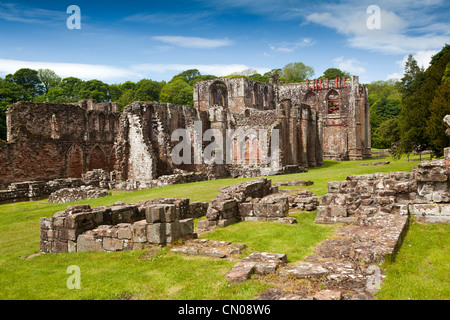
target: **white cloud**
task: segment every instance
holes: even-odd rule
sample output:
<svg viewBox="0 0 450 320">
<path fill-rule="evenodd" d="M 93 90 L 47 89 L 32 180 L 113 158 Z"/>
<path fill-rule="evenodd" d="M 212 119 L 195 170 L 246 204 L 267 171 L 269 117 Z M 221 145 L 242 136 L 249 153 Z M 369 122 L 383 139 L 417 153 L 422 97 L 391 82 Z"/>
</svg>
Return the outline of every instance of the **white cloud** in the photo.
<svg viewBox="0 0 450 320">
<path fill-rule="evenodd" d="M 290 53 L 294 52 L 296 48 L 303 47 L 308 47 L 312 46 L 316 43 L 313 39 L 309 38 L 303 38 L 299 40 L 294 42 L 282 42 L 275 45 L 271 45 L 269 46 L 272 51 L 276 51 L 286 53 Z"/>
<path fill-rule="evenodd" d="M 144 74 L 135 69 L 129 69 L 120 67 L 104 65 L 81 64 L 69 63 L 65 63 L 45 62 L 12 60 L 0 59 L 0 73 L 5 74 L 13 73 L 22 68 L 28 68 L 36 70 L 41 69 L 50 69 L 63 78 L 73 76 L 85 80 L 97 79 L 103 81 L 108 82 L 120 79 L 132 79 L 143 78 Z"/>
<path fill-rule="evenodd" d="M 133 69 L 149 72 L 165 73 L 168 72 L 180 72 L 186 70 L 193 69 L 197 69 L 203 74 L 210 74 L 218 76 L 224 76 L 244 70 L 251 69 L 255 69 L 258 73 L 263 74 L 271 70 L 272 69 L 266 68 L 250 67 L 246 65 L 242 64 L 214 64 L 210 65 L 192 64 L 142 64 L 138 65 L 134 65 Z"/>
<path fill-rule="evenodd" d="M 443 0 L 432 0 L 421 2 L 413 0 L 399 1 L 379 0 L 377 4 L 381 9 L 380 13 L 381 29 L 369 29 L 366 24 L 371 14 L 366 12 L 367 7 L 374 2 L 370 0 L 349 0 L 338 4 L 321 4 L 317 9 L 305 16 L 308 22 L 317 24 L 334 29 L 338 32 L 347 36 L 351 47 L 391 54 L 406 54 L 443 48 L 444 44 L 450 42 L 450 26 L 446 20 L 439 16 L 440 12 L 436 10 L 436 6 L 442 6 Z"/>
<path fill-rule="evenodd" d="M 361 62 L 356 59 L 353 58 L 349 59 L 344 59 L 344 57 L 340 57 L 333 59 L 333 62 L 336 67 L 351 74 L 356 75 L 361 74 L 366 72 L 365 68 L 363 67 Z"/>
<path fill-rule="evenodd" d="M 8 3 L 0 3 L 0 19 L 14 22 L 31 23 L 58 23 L 65 22 L 67 18 L 66 12 L 64 7 L 61 11 L 55 11 L 24 6 L 20 6 L 16 4 Z"/>
<path fill-rule="evenodd" d="M 0 59 L 0 75 L 12 74 L 22 68 L 28 68 L 36 70 L 41 69 L 51 69 L 62 78 L 71 76 L 86 80 L 98 79 L 107 83 L 123 82 L 128 80 L 133 81 L 137 81 L 144 78 L 154 78 L 154 76 L 162 76 L 168 80 L 175 74 L 190 69 L 197 69 L 203 74 L 210 74 L 218 76 L 223 76 L 249 69 L 255 69 L 258 73 L 264 74 L 272 69 L 266 68 L 252 67 L 242 64 L 214 64 L 210 65 L 194 64 L 142 64 L 132 65 L 128 67 L 122 67 L 106 65 L 66 63 L 49 62 L 27 61 Z"/>
<path fill-rule="evenodd" d="M 396 72 L 387 76 L 386 80 L 397 79 L 401 79 L 403 76 L 403 74 L 397 73 Z"/>
<path fill-rule="evenodd" d="M 429 51 L 418 51 L 415 55 L 414 53 L 413 57 L 417 62 L 418 66 L 423 68 L 426 69 L 429 67 L 431 60 L 432 56 L 433 56 L 439 52 L 436 50 L 431 50 Z M 403 70 L 406 64 L 409 55 L 405 55 L 402 60 L 396 61 L 396 62 L 401 68 Z"/>
<path fill-rule="evenodd" d="M 227 38 L 221 39 L 211 39 L 196 37 L 174 36 L 153 36 L 152 39 L 166 43 L 176 46 L 186 48 L 211 49 L 225 46 L 229 46 L 233 44 L 233 42 Z"/>
</svg>

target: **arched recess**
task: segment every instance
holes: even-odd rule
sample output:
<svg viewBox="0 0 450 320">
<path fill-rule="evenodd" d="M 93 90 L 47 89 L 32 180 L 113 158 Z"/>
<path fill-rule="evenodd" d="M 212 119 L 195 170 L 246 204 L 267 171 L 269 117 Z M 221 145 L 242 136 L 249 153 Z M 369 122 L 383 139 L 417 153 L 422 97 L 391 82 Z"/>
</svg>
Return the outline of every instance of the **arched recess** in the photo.
<svg viewBox="0 0 450 320">
<path fill-rule="evenodd" d="M 264 87 L 263 96 L 263 106 L 266 111 L 269 107 L 268 89 L 268 88 L 266 87 L 268 86 Z"/>
<path fill-rule="evenodd" d="M 89 152 L 88 160 L 88 164 L 89 170 L 90 171 L 94 169 L 102 169 L 106 171 L 110 170 L 109 169 L 108 163 L 104 151 L 99 147 L 101 146 L 97 145 Z"/>
<path fill-rule="evenodd" d="M 67 177 L 72 178 L 81 178 L 83 173 L 84 173 L 83 168 L 83 153 L 81 149 L 78 145 L 74 144 L 70 148 L 67 154 Z"/>
<path fill-rule="evenodd" d="M 339 115 L 340 113 L 339 95 L 337 91 L 333 89 L 327 93 L 327 94 L 326 98 L 328 111 L 327 113 L 330 115 Z"/>
<path fill-rule="evenodd" d="M 116 120 L 113 114 L 112 113 L 109 117 L 109 130 L 110 132 L 114 132 L 116 127 L 115 120 L 116 122 Z"/>
<path fill-rule="evenodd" d="M 106 120 L 105 115 L 104 113 L 100 113 L 98 117 L 99 125 L 99 131 L 101 131 L 101 132 L 105 130 L 105 126 Z"/>
<path fill-rule="evenodd" d="M 220 81 L 216 81 L 211 85 L 210 90 L 210 101 L 212 105 L 218 105 L 226 107 L 228 106 L 228 94 L 226 84 Z"/>
<path fill-rule="evenodd" d="M 254 107 L 258 107 L 260 103 L 260 99 L 258 87 L 258 83 L 254 83 L 253 90 L 253 105 Z"/>
<path fill-rule="evenodd" d="M 303 102 L 304 100 L 304 103 L 309 105 L 310 106 L 314 106 L 316 104 L 317 98 L 316 94 L 314 92 L 310 91 L 308 91 L 304 97 Z"/>
</svg>

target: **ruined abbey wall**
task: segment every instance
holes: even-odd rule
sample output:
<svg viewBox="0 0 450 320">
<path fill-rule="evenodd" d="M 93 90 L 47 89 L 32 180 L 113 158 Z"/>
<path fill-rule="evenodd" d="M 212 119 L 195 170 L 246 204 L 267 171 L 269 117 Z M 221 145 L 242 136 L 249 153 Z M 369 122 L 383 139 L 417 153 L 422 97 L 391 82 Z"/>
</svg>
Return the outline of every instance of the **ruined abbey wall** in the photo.
<svg viewBox="0 0 450 320">
<path fill-rule="evenodd" d="M 348 159 L 360 159 L 370 156 L 370 132 L 366 88 L 358 83 L 358 77 L 352 77 L 351 81 L 330 82 L 326 84 L 281 84 L 274 77 L 268 84 L 256 82 L 243 77 L 230 77 L 196 83 L 194 87 L 194 107 L 155 102 L 132 102 L 121 112 L 116 103 L 96 103 L 92 100 L 84 100 L 77 103 L 67 104 L 20 102 L 13 105 L 7 110 L 7 142 L 0 141 L 0 189 L 6 189 L 12 182 L 45 181 L 64 178 L 81 178 L 82 174 L 95 169 L 102 169 L 110 173 L 112 182 L 116 188 L 129 190 L 151 188 L 166 181 L 178 181 L 177 174 L 190 181 L 228 177 L 253 177 L 305 171 L 309 168 L 323 165 L 323 158 Z M 179 128 L 185 131 L 181 136 L 176 134 Z M 180 149 L 181 141 L 189 146 Z"/>
<path fill-rule="evenodd" d="M 7 141 L 0 141 L 0 187 L 4 188 L 12 182 L 20 182 L 30 180 L 48 180 L 60 178 L 81 178 L 82 174 L 90 170 L 99 168 L 111 171 L 115 162 L 115 156 L 113 152 L 114 139 L 117 133 L 120 115 L 118 105 L 114 103 L 95 104 L 91 101 L 82 101 L 75 104 L 62 104 L 19 102 L 11 106 L 7 112 Z"/>
</svg>

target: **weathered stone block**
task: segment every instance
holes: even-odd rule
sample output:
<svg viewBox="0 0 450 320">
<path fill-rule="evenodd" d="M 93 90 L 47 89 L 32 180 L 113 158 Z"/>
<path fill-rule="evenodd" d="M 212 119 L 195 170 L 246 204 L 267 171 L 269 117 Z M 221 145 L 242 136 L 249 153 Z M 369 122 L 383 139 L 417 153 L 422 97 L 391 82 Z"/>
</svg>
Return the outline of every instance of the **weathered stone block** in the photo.
<svg viewBox="0 0 450 320">
<path fill-rule="evenodd" d="M 128 240 L 132 238 L 131 225 L 129 224 L 120 224 L 116 227 L 118 227 L 117 235 L 118 239 L 128 239 Z"/>
<path fill-rule="evenodd" d="M 131 227 L 132 231 L 132 238 L 135 243 L 143 243 L 147 242 L 147 224 L 146 220 L 142 220 L 133 224 Z"/>
<path fill-rule="evenodd" d="M 88 234 L 82 234 L 78 236 L 77 241 L 77 252 L 90 251 L 103 251 L 102 244 L 102 239 L 94 238 L 91 233 L 86 233 Z"/>
<path fill-rule="evenodd" d="M 181 236 L 185 236 L 194 233 L 194 222 L 192 218 L 188 219 L 184 219 L 179 221 L 180 230 Z"/>
<path fill-rule="evenodd" d="M 116 238 L 103 238 L 103 250 L 108 251 L 122 251 L 124 247 L 124 241 Z"/>
<path fill-rule="evenodd" d="M 45 230 L 53 229 L 53 217 L 42 217 L 41 219 L 40 217 L 39 223 L 40 229 L 47 229 Z"/>
<path fill-rule="evenodd" d="M 181 233 L 179 223 L 177 220 L 176 222 L 166 223 L 165 225 L 166 229 L 165 234 L 166 232 L 166 242 L 168 243 L 172 243 L 176 241 L 181 238 Z"/>
<path fill-rule="evenodd" d="M 329 215 L 332 217 L 347 217 L 347 208 L 342 206 L 330 206 L 329 211 Z"/>
<path fill-rule="evenodd" d="M 147 240 L 149 243 L 158 244 L 165 244 L 166 242 L 166 228 L 165 223 L 156 223 L 152 224 L 148 224 L 147 227 Z"/>
<path fill-rule="evenodd" d="M 236 223 L 239 221 L 235 218 L 230 218 L 228 219 L 222 219 L 218 221 L 218 225 L 223 228 L 235 223 Z"/>
</svg>

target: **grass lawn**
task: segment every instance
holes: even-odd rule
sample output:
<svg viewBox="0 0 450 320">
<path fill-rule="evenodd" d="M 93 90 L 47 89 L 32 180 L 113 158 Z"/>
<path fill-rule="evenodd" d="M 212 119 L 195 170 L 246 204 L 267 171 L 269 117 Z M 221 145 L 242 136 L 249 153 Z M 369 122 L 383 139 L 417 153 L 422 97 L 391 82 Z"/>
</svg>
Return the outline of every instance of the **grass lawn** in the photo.
<svg viewBox="0 0 450 320">
<path fill-rule="evenodd" d="M 51 204 L 43 200 L 39 201 L 0 205 L 0 299 L 196 299 L 200 300 L 215 299 L 252 299 L 268 287 L 267 283 L 254 280 L 231 286 L 225 279 L 225 275 L 236 262 L 202 257 L 189 257 L 173 253 L 166 248 L 152 248 L 130 252 L 100 253 L 45 254 L 26 260 L 26 256 L 39 252 L 39 218 L 49 216 L 66 208 L 68 204 Z M 386 266 L 388 277 L 379 294 L 379 299 L 400 299 L 420 297 L 433 296 L 437 281 L 443 287 L 447 286 L 447 291 L 443 290 L 438 298 L 449 298 L 448 289 L 449 260 L 448 253 L 448 225 L 413 225 L 395 263 Z M 314 224 L 315 213 L 294 213 L 299 225 L 284 225 L 275 223 L 243 222 L 203 235 L 207 238 L 245 243 L 248 247 L 244 254 L 259 251 L 286 253 L 290 262 L 300 260 L 310 254 L 315 246 L 329 236 L 338 226 Z M 391 164 L 384 166 L 359 166 L 364 162 L 378 161 L 378 159 L 351 162 L 325 161 L 325 167 L 311 169 L 305 173 L 269 177 L 275 182 L 294 180 L 312 180 L 315 184 L 306 188 L 320 196 L 326 194 L 328 181 L 344 180 L 347 175 L 399 171 L 410 171 L 418 162 L 407 162 L 403 159 L 397 161 L 390 160 Z M 112 191 L 112 196 L 78 203 L 88 203 L 92 206 L 109 205 L 117 201 L 128 203 L 162 197 L 174 197 L 189 198 L 193 201 L 208 201 L 216 196 L 219 188 L 254 179 L 227 179 L 208 181 L 133 192 Z M 433 254 L 432 264 L 441 267 L 426 271 L 430 280 L 422 286 L 410 285 L 417 290 L 404 296 L 393 294 L 401 286 L 393 278 L 407 277 L 412 285 L 417 273 L 410 260 L 425 263 L 427 255 Z M 81 271 L 81 290 L 68 290 L 65 283 L 70 275 L 65 272 L 70 265 L 78 265 Z M 419 243 L 424 239 L 419 251 L 415 245 L 408 247 L 409 238 Z M 410 272 L 402 272 L 402 264 Z M 434 271 L 442 275 L 435 277 Z"/>
</svg>

